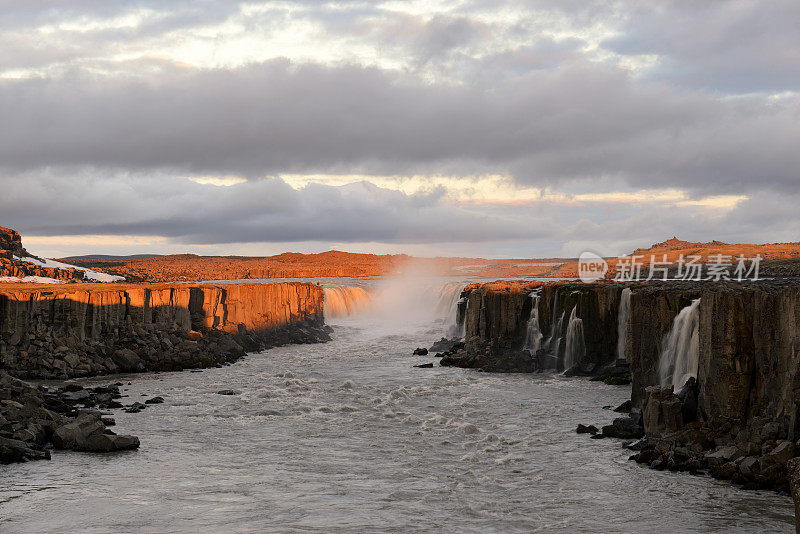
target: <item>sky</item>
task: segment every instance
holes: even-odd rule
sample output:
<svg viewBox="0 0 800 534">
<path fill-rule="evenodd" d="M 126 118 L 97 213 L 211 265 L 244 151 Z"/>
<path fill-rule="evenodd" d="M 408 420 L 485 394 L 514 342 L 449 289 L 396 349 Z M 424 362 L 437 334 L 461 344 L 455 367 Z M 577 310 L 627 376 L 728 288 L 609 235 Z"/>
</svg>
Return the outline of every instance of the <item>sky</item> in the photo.
<svg viewBox="0 0 800 534">
<path fill-rule="evenodd" d="M 30 252 L 55 257 L 82 254 L 180 253 L 269 255 L 285 251 L 318 252 L 330 249 L 425 256 L 536 257 L 575 256 L 586 250 L 613 256 L 674 236 L 690 241 L 783 242 L 800 240 L 800 4 L 797 0 L 597 0 L 299 1 L 0 0 L 0 225 L 19 229 Z"/>
</svg>

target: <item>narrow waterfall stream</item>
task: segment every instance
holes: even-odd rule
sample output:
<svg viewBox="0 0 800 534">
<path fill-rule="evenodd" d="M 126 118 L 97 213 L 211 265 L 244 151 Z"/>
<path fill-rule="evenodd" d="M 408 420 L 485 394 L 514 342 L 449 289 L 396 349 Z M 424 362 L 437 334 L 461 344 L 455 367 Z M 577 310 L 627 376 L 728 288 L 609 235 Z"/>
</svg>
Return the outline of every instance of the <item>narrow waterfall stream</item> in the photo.
<svg viewBox="0 0 800 534">
<path fill-rule="evenodd" d="M 573 308 L 570 315 L 567 329 L 566 340 L 566 344 L 564 358 L 564 370 L 566 371 L 570 369 L 579 362 L 585 355 L 586 350 L 585 345 L 583 323 L 582 319 L 577 317 L 577 304 Z"/>
<path fill-rule="evenodd" d="M 701 301 L 698 297 L 680 311 L 673 321 L 671 329 L 663 341 L 659 362 L 659 381 L 664 386 L 673 385 L 676 391 L 683 387 L 688 379 L 697 376 L 699 360 L 699 306 Z"/>
<path fill-rule="evenodd" d="M 530 294 L 532 301 L 532 307 L 527 325 L 526 337 L 524 345 L 525 349 L 529 350 L 532 355 L 536 355 L 542 344 L 543 336 L 540 328 L 538 307 L 539 303 L 540 293 L 535 291 Z"/>
<path fill-rule="evenodd" d="M 631 292 L 630 288 L 624 288 L 621 293 L 619 307 L 617 328 L 618 328 L 617 351 L 617 359 L 626 360 L 626 352 L 627 336 L 630 317 L 631 296 Z"/>
<path fill-rule="evenodd" d="M 437 308 L 439 311 L 444 313 L 444 336 L 449 339 L 463 339 L 465 334 L 465 325 L 463 321 L 459 321 L 459 307 L 465 303 L 466 297 L 461 297 L 462 290 L 464 285 L 463 283 L 453 283 L 443 286 L 439 293 L 439 304 Z"/>
</svg>

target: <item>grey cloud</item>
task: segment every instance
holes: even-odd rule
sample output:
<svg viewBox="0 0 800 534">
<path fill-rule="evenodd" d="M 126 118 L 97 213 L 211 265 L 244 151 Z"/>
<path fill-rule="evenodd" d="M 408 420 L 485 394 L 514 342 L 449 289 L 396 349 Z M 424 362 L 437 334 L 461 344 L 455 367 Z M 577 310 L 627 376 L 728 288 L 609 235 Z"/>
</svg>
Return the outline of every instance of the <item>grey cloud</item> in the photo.
<svg viewBox="0 0 800 534">
<path fill-rule="evenodd" d="M 722 2 L 686 2 L 679 0 L 661 1 L 657 10 L 649 3 L 637 2 L 629 6 L 627 21 L 620 29 L 620 35 L 604 43 L 604 47 L 622 54 L 656 54 L 662 56 L 661 64 L 647 75 L 655 79 L 665 79 L 690 86 L 731 93 L 797 91 L 800 85 L 800 3 L 793 0 L 778 0 L 767 2 L 753 2 L 745 0 L 733 0 Z"/>
<path fill-rule="evenodd" d="M 149 80 L 93 77 L 79 71 L 60 78 L 0 82 L 0 102 L 5 121 L 0 133 L 0 160 L 5 168 L 21 170 L 60 165 L 92 165 L 141 170 L 170 169 L 191 173 L 237 174 L 254 177 L 290 172 L 441 173 L 511 172 L 519 182 L 553 186 L 608 176 L 635 187 L 680 187 L 706 194 L 748 191 L 762 188 L 793 191 L 798 187 L 800 128 L 798 100 L 770 103 L 755 99 L 724 101 L 708 96 L 678 91 L 666 85 L 639 86 L 625 73 L 595 65 L 579 65 L 502 80 L 492 87 L 424 84 L 375 69 L 297 65 L 284 60 L 227 70 L 170 69 Z"/>
<path fill-rule="evenodd" d="M 228 253 L 238 243 L 355 243 L 376 242 L 400 247 L 410 244 L 446 244 L 447 254 L 522 257 L 573 255 L 586 248 L 607 254 L 627 253 L 637 247 L 662 240 L 674 234 L 684 239 L 700 241 L 758 242 L 795 240 L 800 228 L 796 207 L 800 194 L 757 193 L 728 213 L 720 214 L 693 206 L 666 206 L 662 204 L 588 203 L 573 206 L 546 202 L 518 205 L 460 207 L 446 203 L 441 191 L 410 196 L 362 182 L 338 188 L 316 184 L 296 191 L 278 179 L 258 180 L 226 188 L 200 185 L 169 174 L 134 175 L 109 169 L 65 168 L 19 175 L 5 181 L 0 201 L 1 225 L 18 228 L 25 236 L 76 235 L 154 235 L 168 238 L 172 246 L 163 246 L 158 250 L 171 251 L 213 244 L 219 253 Z M 86 250 L 75 248 L 69 253 L 82 253 Z"/>
<path fill-rule="evenodd" d="M 477 242 L 545 235 L 553 226 L 542 220 L 539 231 L 532 233 L 521 227 L 519 219 L 457 207 L 441 202 L 441 191 L 412 195 L 379 188 L 366 182 L 340 187 L 312 185 L 297 191 L 278 179 L 259 180 L 230 187 L 201 185 L 168 175 L 152 176 L 131 176 L 124 173 L 110 173 L 103 178 L 101 170 L 60 169 L 54 174 L 26 174 L 7 181 L 0 202 L 1 224 L 18 228 L 27 235 L 155 235 L 169 237 L 177 242 L 193 244 L 314 241 L 406 243 L 433 243 L 458 240 Z M 71 173 L 69 180 L 60 177 Z"/>
</svg>

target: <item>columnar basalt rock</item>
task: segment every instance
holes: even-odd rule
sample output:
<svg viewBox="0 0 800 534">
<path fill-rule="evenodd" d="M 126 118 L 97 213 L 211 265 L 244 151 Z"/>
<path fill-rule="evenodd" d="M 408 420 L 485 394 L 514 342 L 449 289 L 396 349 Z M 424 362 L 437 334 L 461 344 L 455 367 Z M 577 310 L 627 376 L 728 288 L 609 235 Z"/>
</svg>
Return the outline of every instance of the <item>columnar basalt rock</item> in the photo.
<svg viewBox="0 0 800 534">
<path fill-rule="evenodd" d="M 22 378 L 65 378 L 127 371 L 168 370 L 216 365 L 239 358 L 246 352 L 286 343 L 326 341 L 330 338 L 323 328 L 322 310 L 324 296 L 321 288 L 310 283 L 265 284 L 126 286 L 94 286 L 88 285 L 42 289 L 0 289 L 0 368 Z"/>
<path fill-rule="evenodd" d="M 636 460 L 658 468 L 709 472 L 751 487 L 788 489 L 787 461 L 794 456 L 800 436 L 800 320 L 800 286 L 794 280 L 775 280 L 753 283 L 713 282 L 631 282 L 629 328 L 624 329 L 626 352 L 632 382 L 631 405 L 633 419 L 642 423 L 647 439 Z M 445 354 L 442 364 L 502 371 L 533 371 L 547 368 L 564 370 L 553 362 L 563 361 L 566 319 L 573 309 L 582 322 L 586 355 L 570 372 L 581 374 L 600 373 L 616 360 L 618 302 L 625 285 L 602 282 L 593 284 L 571 283 L 499 283 L 466 287 L 465 345 Z M 659 362 L 667 336 L 680 312 L 699 298 L 697 336 L 698 365 L 695 378 L 680 387 L 660 383 Z M 539 327 L 545 338 L 538 354 L 530 354 L 523 345 L 532 302 L 528 295 L 534 288 L 539 292 L 538 305 Z"/>
<path fill-rule="evenodd" d="M 578 374 L 594 374 L 614 361 L 617 341 L 616 318 L 622 287 L 614 284 L 587 285 L 574 283 L 499 282 L 491 284 L 472 285 L 465 288 L 462 294 L 466 301 L 463 316 L 466 345 L 462 353 L 448 355 L 442 364 L 496 370 L 528 372 L 546 369 L 563 370 L 564 341 L 568 325 L 566 319 L 574 308 L 583 323 L 585 352 L 572 371 Z M 534 299 L 529 298 L 533 290 L 541 292 L 537 302 L 540 330 L 547 338 L 548 346 L 533 354 L 524 345 Z"/>
</svg>

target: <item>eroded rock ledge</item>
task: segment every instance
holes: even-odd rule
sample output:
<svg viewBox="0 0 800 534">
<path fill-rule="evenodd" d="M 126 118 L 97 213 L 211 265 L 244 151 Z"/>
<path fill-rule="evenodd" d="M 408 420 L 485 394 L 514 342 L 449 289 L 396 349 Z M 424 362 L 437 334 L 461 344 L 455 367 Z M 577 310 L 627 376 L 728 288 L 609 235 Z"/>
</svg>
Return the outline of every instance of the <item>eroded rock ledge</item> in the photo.
<svg viewBox="0 0 800 534">
<path fill-rule="evenodd" d="M 183 285 L 86 285 L 54 288 L 22 289 L 12 286 L 0 289 L 0 368 L 19 378 L 35 378 L 60 379 L 114 373 L 208 367 L 235 360 L 248 352 L 288 343 L 322 342 L 331 339 L 324 326 L 322 313 L 324 294 L 320 286 L 298 283 L 271 284 Z"/>
</svg>

